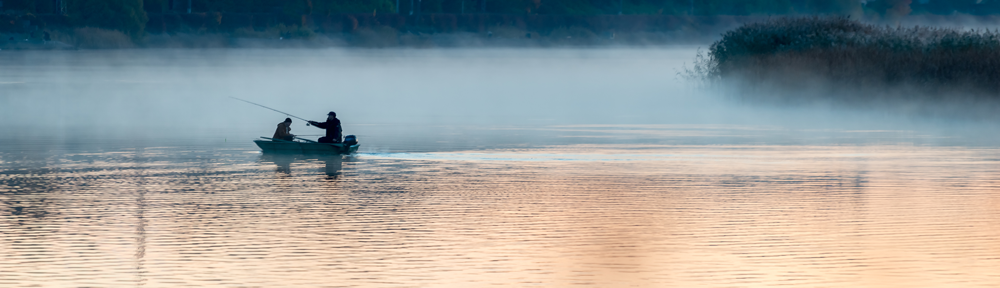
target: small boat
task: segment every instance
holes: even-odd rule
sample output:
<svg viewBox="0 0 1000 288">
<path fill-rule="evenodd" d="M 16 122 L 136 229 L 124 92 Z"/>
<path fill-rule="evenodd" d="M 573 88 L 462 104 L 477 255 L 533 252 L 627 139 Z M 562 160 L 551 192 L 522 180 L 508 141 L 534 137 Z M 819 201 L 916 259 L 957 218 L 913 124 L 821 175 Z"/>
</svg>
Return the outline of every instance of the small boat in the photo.
<svg viewBox="0 0 1000 288">
<path fill-rule="evenodd" d="M 313 141 L 297 138 L 300 141 L 289 141 L 285 140 L 262 137 L 261 138 L 269 140 L 254 140 L 255 144 L 262 149 L 264 153 L 291 153 L 314 154 L 351 154 L 356 152 L 361 144 L 331 143 L 320 143 Z"/>
</svg>

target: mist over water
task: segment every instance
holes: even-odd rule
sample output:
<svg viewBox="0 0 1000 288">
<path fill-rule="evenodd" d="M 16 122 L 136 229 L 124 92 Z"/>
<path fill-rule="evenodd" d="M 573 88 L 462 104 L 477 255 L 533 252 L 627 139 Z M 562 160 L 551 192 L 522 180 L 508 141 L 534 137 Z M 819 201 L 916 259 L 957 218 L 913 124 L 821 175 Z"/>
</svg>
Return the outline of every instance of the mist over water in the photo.
<svg viewBox="0 0 1000 288">
<path fill-rule="evenodd" d="M 409 138 L 436 135 L 444 128 L 482 125 L 501 127 L 592 124 L 672 124 L 745 125 L 781 129 L 911 130 L 916 129 L 950 130 L 957 127 L 989 128 L 992 123 L 954 122 L 950 119 L 923 119 L 885 112 L 823 106 L 789 107 L 762 105 L 730 96 L 741 91 L 700 89 L 679 79 L 676 73 L 693 58 L 696 46 L 661 49 L 563 49 L 319 50 L 177 50 L 6 52 L 0 56 L 4 114 L 0 116 L 1 125 L 39 136 L 79 138 L 98 137 L 145 139 L 208 137 L 247 140 L 243 137 L 267 136 L 284 115 L 228 98 L 239 97 L 308 119 L 322 120 L 327 111 L 336 111 L 345 124 L 348 134 L 401 133 Z M 323 134 L 295 118 L 293 133 L 306 135 Z"/>
<path fill-rule="evenodd" d="M 697 46 L 644 49 L 208 50 L 0 52 L 0 158 L 0 286 L 237 286 L 442 287 L 505 286 L 682 287 L 885 287 L 889 286 L 990 287 L 1000 285 L 999 230 L 1000 144 L 995 123 L 817 103 L 779 105 L 752 101 L 727 87 L 701 87 L 678 78 L 676 72 L 693 59 Z M 360 136 L 361 152 L 352 156 L 264 155 L 250 140 L 270 136 L 284 115 L 229 98 L 238 97 L 308 119 L 323 120 L 327 111 L 336 111 L 346 133 Z M 295 119 L 291 131 L 314 139 L 324 132 Z"/>
<path fill-rule="evenodd" d="M 947 130 L 952 126 L 981 128 L 985 123 L 954 123 L 947 119 L 922 119 L 878 111 L 839 109 L 824 106 L 788 107 L 760 105 L 725 95 L 740 92 L 699 89 L 677 78 L 676 72 L 695 55 L 695 46 L 666 49 L 599 49 L 307 50 L 178 50 L 7 52 L 0 55 L 4 113 L 0 117 L 3 126 L 40 136 L 83 138 L 94 137 L 121 137 L 126 139 L 212 137 L 228 139 L 271 135 L 273 126 L 286 116 L 228 98 L 239 97 L 308 119 L 322 120 L 327 111 L 336 111 L 345 124 L 348 134 L 364 135 L 387 129 L 411 137 L 435 136 L 442 129 L 429 127 L 482 125 L 503 127 L 587 124 L 680 124 L 749 125 L 783 129 L 909 130 L 913 128 Z M 322 133 L 295 119 L 293 133 L 308 135 Z"/>
</svg>

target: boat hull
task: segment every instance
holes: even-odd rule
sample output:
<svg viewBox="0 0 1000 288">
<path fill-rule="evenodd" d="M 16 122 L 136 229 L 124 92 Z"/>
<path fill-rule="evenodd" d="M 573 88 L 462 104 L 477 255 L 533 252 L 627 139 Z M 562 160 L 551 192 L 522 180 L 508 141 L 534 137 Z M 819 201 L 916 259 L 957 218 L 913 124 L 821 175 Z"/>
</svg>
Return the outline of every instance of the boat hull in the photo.
<svg viewBox="0 0 1000 288">
<path fill-rule="evenodd" d="M 313 143 L 303 142 L 281 141 L 254 140 L 255 144 L 262 149 L 264 153 L 291 153 L 314 154 L 351 154 L 356 152 L 360 146 L 359 144 L 351 145 L 340 143 Z"/>
</svg>

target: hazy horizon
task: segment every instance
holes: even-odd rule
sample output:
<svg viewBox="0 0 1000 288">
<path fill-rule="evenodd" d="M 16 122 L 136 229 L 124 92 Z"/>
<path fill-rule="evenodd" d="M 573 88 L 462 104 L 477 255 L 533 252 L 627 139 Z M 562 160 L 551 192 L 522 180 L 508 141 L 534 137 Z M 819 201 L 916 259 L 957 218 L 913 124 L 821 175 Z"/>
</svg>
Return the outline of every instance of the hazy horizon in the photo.
<svg viewBox="0 0 1000 288">
<path fill-rule="evenodd" d="M 55 51 L 6 52 L 0 55 L 0 64 L 8 68 L 0 73 L 0 89 L 5 90 L 0 125 L 27 133 L 40 133 L 49 135 L 87 133 L 150 135 L 161 133 L 219 133 L 256 131 L 267 137 L 284 115 L 229 98 L 238 97 L 311 120 L 322 120 L 327 111 L 336 111 L 350 134 L 364 134 L 358 125 L 399 125 L 432 126 L 450 125 L 525 126 L 625 124 L 736 125 L 767 126 L 779 129 L 889 129 L 947 130 L 951 127 L 994 127 L 989 122 L 941 117 L 927 117 L 877 109 L 841 107 L 828 103 L 792 105 L 779 105 L 735 96 L 742 92 L 701 86 L 678 77 L 677 72 L 690 64 L 698 46 L 667 48 L 613 49 L 389 49 L 375 50 L 353 49 Z M 299 134 L 320 134 L 320 130 L 309 127 L 295 118 L 292 129 Z"/>
</svg>

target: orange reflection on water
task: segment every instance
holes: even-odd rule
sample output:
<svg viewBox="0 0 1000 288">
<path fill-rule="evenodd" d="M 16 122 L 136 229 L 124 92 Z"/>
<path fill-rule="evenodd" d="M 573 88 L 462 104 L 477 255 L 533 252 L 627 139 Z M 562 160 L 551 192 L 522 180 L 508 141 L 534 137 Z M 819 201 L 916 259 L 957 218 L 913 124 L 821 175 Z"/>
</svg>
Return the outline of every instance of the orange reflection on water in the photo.
<svg viewBox="0 0 1000 288">
<path fill-rule="evenodd" d="M 196 164 L 170 161 L 77 163 L 69 161 L 48 172 L 36 174 L 4 174 L 0 211 L 20 211 L 0 216 L 1 284 L 69 286 L 81 285 L 216 286 L 474 287 L 492 285 L 516 286 L 671 287 L 994 287 L 1000 285 L 1000 215 L 998 149 L 893 145 L 841 146 L 759 146 L 569 145 L 528 151 L 496 150 L 443 153 L 366 154 L 335 163 L 327 159 L 264 159 L 257 163 Z"/>
</svg>

